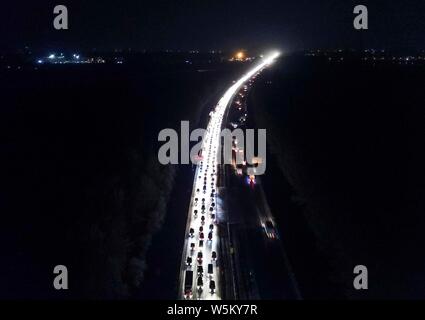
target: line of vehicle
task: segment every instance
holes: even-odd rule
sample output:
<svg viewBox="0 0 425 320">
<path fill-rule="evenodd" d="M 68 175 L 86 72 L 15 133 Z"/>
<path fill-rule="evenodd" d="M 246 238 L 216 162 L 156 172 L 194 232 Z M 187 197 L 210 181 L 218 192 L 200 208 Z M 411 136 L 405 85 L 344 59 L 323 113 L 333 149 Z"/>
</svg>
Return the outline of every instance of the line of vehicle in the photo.
<svg viewBox="0 0 425 320">
<path fill-rule="evenodd" d="M 215 108 L 210 114 L 210 118 L 203 141 L 200 160 L 196 166 L 193 188 L 189 207 L 187 231 L 182 258 L 182 266 L 180 274 L 180 290 L 183 294 L 183 298 L 188 299 L 208 300 L 221 299 L 220 284 L 220 265 L 217 260 L 218 244 L 218 238 L 219 234 L 217 224 L 221 219 L 222 210 L 221 205 L 222 200 L 217 194 L 217 167 L 221 153 L 220 145 L 221 129 L 225 112 L 235 95 L 246 81 L 273 62 L 279 54 L 273 53 L 247 73 L 230 87 L 221 98 Z M 204 280 L 208 281 L 208 291 L 204 289 Z M 208 239 L 205 240 L 205 232 L 208 232 Z M 194 277 L 196 277 L 196 285 L 194 285 Z M 203 271 L 207 268 L 207 274 Z"/>
</svg>

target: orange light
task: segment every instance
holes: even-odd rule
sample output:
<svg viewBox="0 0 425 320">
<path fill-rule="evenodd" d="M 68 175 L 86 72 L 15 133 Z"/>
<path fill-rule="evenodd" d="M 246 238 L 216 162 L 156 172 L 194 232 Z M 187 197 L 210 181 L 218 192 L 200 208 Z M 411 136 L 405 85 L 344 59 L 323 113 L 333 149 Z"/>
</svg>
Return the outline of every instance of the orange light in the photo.
<svg viewBox="0 0 425 320">
<path fill-rule="evenodd" d="M 245 57 L 245 55 L 243 51 L 239 51 L 238 54 L 237 52 L 235 58 L 238 60 L 243 60 Z"/>
</svg>

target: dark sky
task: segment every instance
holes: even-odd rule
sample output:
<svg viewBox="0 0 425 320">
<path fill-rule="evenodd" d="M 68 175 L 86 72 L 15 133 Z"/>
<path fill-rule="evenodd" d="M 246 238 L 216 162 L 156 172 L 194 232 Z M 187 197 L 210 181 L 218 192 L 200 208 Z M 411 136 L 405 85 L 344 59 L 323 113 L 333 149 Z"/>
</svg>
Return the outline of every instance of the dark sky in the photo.
<svg viewBox="0 0 425 320">
<path fill-rule="evenodd" d="M 334 48 L 345 47 L 362 48 L 366 47 L 408 49 L 424 49 L 425 23 L 425 0 L 361 0 L 267 0 L 263 1 L 241 0 L 212 1 L 206 0 L 169 0 L 165 1 L 125 0 L 116 1 L 102 0 L 34 0 L 18 1 L 4 0 L 0 5 L 0 47 L 14 49 L 25 45 L 46 49 L 50 47 L 85 49 L 91 48 L 108 49 L 131 47 L 137 49 L 198 49 L 202 50 L 219 49 L 227 50 L 240 48 L 253 49 L 277 48 L 281 49 Z M 354 31 L 353 26 L 353 9 L 356 4 L 366 4 L 369 9 L 369 31 Z M 53 30 L 53 6 L 63 4 L 68 7 L 70 28 L 67 32 Z"/>
</svg>

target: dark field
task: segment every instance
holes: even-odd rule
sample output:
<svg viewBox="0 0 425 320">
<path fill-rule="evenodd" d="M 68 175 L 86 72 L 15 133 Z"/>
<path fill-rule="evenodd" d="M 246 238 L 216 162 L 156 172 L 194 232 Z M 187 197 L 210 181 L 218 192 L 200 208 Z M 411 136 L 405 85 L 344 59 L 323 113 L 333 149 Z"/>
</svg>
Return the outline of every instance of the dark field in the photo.
<svg viewBox="0 0 425 320">
<path fill-rule="evenodd" d="M 0 115 L 1 200 L 0 247 L 2 259 L 0 267 L 1 298 L 122 298 L 139 295 L 143 288 L 144 272 L 151 266 L 145 261 L 152 237 L 161 227 L 165 216 L 182 213 L 167 207 L 179 167 L 161 166 L 157 160 L 158 132 L 165 128 L 180 128 L 180 120 L 190 120 L 192 125 L 197 126 L 203 113 L 215 104 L 215 99 L 245 67 L 238 64 L 215 63 L 209 65 L 207 72 L 198 72 L 196 66 L 184 66 L 180 64 L 152 62 L 144 65 L 133 61 L 124 66 L 46 66 L 36 70 L 6 71 L 0 74 L 0 89 L 2 96 Z M 68 291 L 53 290 L 53 267 L 59 264 L 67 265 L 70 281 Z M 183 224 L 175 237 L 182 242 Z"/>
<path fill-rule="evenodd" d="M 251 108 L 255 114 L 258 127 L 267 128 L 270 158 L 265 181 L 287 250 L 305 298 L 424 298 L 423 288 L 425 263 L 423 255 L 425 247 L 425 173 L 424 90 L 425 70 L 424 66 L 375 65 L 353 61 L 334 64 L 317 58 L 293 57 L 282 60 L 261 77 L 262 85 L 256 85 L 251 96 Z M 357 291 L 353 289 L 354 265 L 367 265 L 369 272 L 369 290 Z"/>
</svg>

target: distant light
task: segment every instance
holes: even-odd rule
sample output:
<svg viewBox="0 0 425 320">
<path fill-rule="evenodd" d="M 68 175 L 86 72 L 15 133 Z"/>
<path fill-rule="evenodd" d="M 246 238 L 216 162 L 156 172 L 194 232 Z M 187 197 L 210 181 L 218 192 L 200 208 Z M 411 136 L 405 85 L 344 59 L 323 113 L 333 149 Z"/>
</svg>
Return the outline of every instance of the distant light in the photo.
<svg viewBox="0 0 425 320">
<path fill-rule="evenodd" d="M 37 62 L 38 64 L 42 64 L 43 62 L 43 60 L 38 60 Z"/>
<path fill-rule="evenodd" d="M 254 182 L 247 176 L 245 179 L 246 179 L 246 183 L 249 185 L 252 185 L 250 184 Z"/>
<path fill-rule="evenodd" d="M 280 56 L 280 52 L 276 51 L 274 52 L 269 56 L 265 59 L 266 64 L 270 64 L 274 62 L 275 59 L 279 56 Z"/>
<path fill-rule="evenodd" d="M 238 53 L 237 51 L 235 58 L 238 60 L 243 60 L 245 57 L 245 55 L 243 51 L 239 51 Z"/>
<path fill-rule="evenodd" d="M 56 55 L 52 54 L 48 56 L 49 59 L 53 59 L 56 57 L 54 56 Z"/>
</svg>

